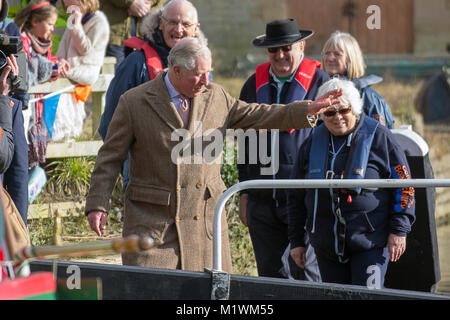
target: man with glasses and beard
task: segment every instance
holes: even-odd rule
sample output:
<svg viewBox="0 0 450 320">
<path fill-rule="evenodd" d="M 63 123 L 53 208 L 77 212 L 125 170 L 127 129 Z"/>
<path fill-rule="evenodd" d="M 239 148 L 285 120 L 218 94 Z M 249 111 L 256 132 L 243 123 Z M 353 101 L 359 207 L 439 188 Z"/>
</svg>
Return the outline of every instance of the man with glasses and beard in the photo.
<svg viewBox="0 0 450 320">
<path fill-rule="evenodd" d="M 255 47 L 267 48 L 269 61 L 257 66 L 256 71 L 246 82 L 241 90 L 240 99 L 249 102 L 285 104 L 297 100 L 314 100 L 319 87 L 330 78 L 321 68 L 320 61 L 314 61 L 304 58 L 305 40 L 313 35 L 313 30 L 300 30 L 295 19 L 274 20 L 266 25 L 266 34 L 256 37 L 252 43 Z M 319 280 L 318 271 L 314 264 L 305 272 L 297 267 L 289 256 L 287 248 L 289 244 L 287 229 L 286 197 L 283 189 L 255 189 L 243 191 L 240 196 L 240 217 L 244 225 L 248 226 L 254 249 L 259 276 L 278 277 L 292 277 L 299 279 Z M 249 139 L 245 142 L 246 164 L 238 164 L 239 176 L 240 181 L 256 179 L 289 179 L 301 143 L 310 135 L 312 128 L 277 132 L 259 132 L 256 143 L 259 156 L 261 145 L 260 139 L 264 139 L 266 148 L 272 159 L 269 164 L 263 164 L 261 159 L 257 159 L 257 163 L 249 163 Z M 279 164 L 278 168 L 268 168 L 277 161 L 274 157 L 278 157 Z M 309 252 L 310 261 L 315 261 L 312 247 Z M 282 256 L 289 260 L 282 264 Z"/>
</svg>

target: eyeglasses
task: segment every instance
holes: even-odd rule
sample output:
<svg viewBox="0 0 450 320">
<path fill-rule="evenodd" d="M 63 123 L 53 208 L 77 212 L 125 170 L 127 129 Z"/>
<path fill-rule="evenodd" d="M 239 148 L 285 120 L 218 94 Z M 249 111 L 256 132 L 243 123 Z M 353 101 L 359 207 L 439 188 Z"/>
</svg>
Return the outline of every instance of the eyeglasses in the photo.
<svg viewBox="0 0 450 320">
<path fill-rule="evenodd" d="M 279 48 L 280 49 L 284 52 L 288 52 L 291 51 L 292 47 L 291 45 L 285 45 L 287 46 L 275 47 L 267 48 L 267 49 L 269 53 L 274 53 L 278 52 Z"/>
<path fill-rule="evenodd" d="M 344 109 L 334 110 L 328 110 L 323 113 L 326 117 L 332 117 L 336 115 L 336 113 L 340 113 L 338 114 L 343 115 L 347 114 L 353 110 L 350 108 L 342 108 Z"/>
<path fill-rule="evenodd" d="M 163 16 L 161 16 L 163 20 L 167 22 L 170 25 L 168 26 L 175 27 L 179 25 L 180 23 L 183 29 L 188 29 L 195 25 L 197 23 L 192 23 L 179 21 L 168 19 Z"/>
</svg>

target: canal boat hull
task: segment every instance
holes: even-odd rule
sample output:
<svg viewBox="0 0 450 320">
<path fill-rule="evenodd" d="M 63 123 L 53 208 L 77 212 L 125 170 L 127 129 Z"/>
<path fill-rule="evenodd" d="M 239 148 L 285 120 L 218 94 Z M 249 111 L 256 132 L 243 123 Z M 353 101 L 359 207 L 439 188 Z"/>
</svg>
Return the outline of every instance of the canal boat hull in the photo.
<svg viewBox="0 0 450 320">
<path fill-rule="evenodd" d="M 79 268 L 79 275 L 83 278 L 94 278 L 101 279 L 102 295 L 103 300 L 215 300 L 214 292 L 217 288 L 214 272 L 199 272 L 114 265 L 66 261 L 39 260 L 30 263 L 32 272 L 54 272 L 61 284 L 66 278 L 70 287 L 73 270 Z M 284 279 L 222 274 L 226 276 L 220 294 L 223 299 L 236 300 L 373 300 L 394 300 L 398 299 L 407 300 L 450 300 L 450 296 L 414 291 L 391 289 L 371 289 L 359 286 L 312 282 Z"/>
</svg>

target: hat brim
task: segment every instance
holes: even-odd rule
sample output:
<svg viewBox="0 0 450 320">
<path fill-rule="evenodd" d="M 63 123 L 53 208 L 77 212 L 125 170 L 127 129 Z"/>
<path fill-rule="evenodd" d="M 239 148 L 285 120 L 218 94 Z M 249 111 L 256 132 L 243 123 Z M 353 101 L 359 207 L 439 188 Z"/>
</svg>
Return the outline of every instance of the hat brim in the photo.
<svg viewBox="0 0 450 320">
<path fill-rule="evenodd" d="M 311 30 L 299 30 L 299 34 L 275 39 L 266 39 L 266 35 L 261 35 L 252 40 L 252 44 L 257 47 L 267 48 L 288 45 L 292 44 L 299 41 L 304 40 L 312 36 L 315 33 Z"/>
</svg>

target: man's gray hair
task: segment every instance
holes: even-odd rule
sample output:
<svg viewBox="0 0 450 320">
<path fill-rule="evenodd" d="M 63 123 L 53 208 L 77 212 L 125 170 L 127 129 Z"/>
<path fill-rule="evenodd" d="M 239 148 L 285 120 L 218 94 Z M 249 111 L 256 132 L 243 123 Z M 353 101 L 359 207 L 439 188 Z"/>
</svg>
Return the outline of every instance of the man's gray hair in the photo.
<svg viewBox="0 0 450 320">
<path fill-rule="evenodd" d="M 337 99 L 344 105 L 350 105 L 358 120 L 363 110 L 363 101 L 358 90 L 352 81 L 342 79 L 338 77 L 334 77 L 323 84 L 318 90 L 317 97 L 320 97 L 329 92 L 338 89 L 342 89 L 342 95 Z"/>
<path fill-rule="evenodd" d="M 170 70 L 176 65 L 180 66 L 183 70 L 193 70 L 196 66 L 196 61 L 198 57 L 202 56 L 206 56 L 211 57 L 211 52 L 206 43 L 206 42 L 198 38 L 190 37 L 185 37 L 178 42 L 170 51 L 168 58 L 168 66 Z"/>
<path fill-rule="evenodd" d="M 197 24 L 198 22 L 198 13 L 196 8 L 190 1 L 186 0 L 170 0 L 163 6 L 162 11 L 162 16 L 165 17 L 166 17 L 166 15 L 168 7 L 169 7 L 176 3 L 183 3 L 187 5 L 192 7 L 194 14 L 194 19 L 193 23 Z"/>
</svg>

